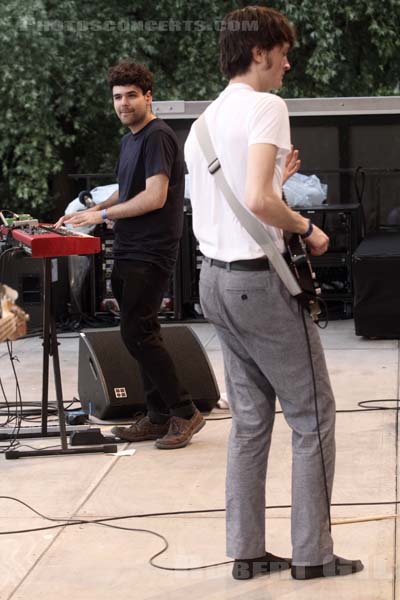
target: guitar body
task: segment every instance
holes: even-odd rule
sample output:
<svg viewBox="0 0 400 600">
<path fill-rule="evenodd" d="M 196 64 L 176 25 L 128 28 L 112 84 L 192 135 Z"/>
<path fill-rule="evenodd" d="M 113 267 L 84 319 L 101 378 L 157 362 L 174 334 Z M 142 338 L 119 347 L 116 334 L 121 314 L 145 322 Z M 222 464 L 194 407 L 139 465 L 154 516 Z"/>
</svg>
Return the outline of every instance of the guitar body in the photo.
<svg viewBox="0 0 400 600">
<path fill-rule="evenodd" d="M 29 318 L 27 314 L 19 307 L 14 303 L 18 296 L 17 292 L 5 285 L 0 285 L 0 305 L 1 309 L 0 316 L 0 342 L 4 341 L 8 339 L 13 341 L 22 336 L 26 335 L 26 324 Z"/>
<path fill-rule="evenodd" d="M 298 282 L 302 292 L 298 298 L 302 305 L 308 309 L 313 320 L 316 322 L 321 311 L 318 300 L 321 291 L 316 280 L 307 251 L 306 246 L 301 236 L 297 234 L 285 233 L 285 240 L 287 251 L 287 260 L 291 270 Z"/>
</svg>

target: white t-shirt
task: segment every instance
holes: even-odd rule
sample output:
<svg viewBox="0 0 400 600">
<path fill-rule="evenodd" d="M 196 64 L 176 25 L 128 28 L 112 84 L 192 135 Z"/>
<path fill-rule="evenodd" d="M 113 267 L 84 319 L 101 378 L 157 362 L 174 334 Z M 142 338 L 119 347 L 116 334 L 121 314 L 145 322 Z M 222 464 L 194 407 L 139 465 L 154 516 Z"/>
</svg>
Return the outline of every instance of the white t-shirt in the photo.
<svg viewBox="0 0 400 600">
<path fill-rule="evenodd" d="M 281 196 L 282 178 L 286 156 L 290 149 L 290 133 L 288 112 L 285 102 L 278 96 L 267 93 L 257 92 L 249 85 L 242 83 L 229 84 L 216 100 L 205 110 L 206 120 L 215 149 L 226 178 L 237 198 L 244 204 L 248 149 L 251 144 L 268 143 L 278 147 L 273 186 L 277 194 Z M 193 209 L 193 231 L 199 242 L 200 250 L 205 256 L 229 262 L 237 260 L 251 259 L 264 256 L 262 249 L 244 229 L 236 218 L 212 176 L 208 171 L 206 160 L 198 143 L 193 125 L 185 144 L 185 160 L 189 171 L 190 183 L 190 197 Z M 282 230 L 265 225 L 280 250 L 284 249 Z"/>
</svg>

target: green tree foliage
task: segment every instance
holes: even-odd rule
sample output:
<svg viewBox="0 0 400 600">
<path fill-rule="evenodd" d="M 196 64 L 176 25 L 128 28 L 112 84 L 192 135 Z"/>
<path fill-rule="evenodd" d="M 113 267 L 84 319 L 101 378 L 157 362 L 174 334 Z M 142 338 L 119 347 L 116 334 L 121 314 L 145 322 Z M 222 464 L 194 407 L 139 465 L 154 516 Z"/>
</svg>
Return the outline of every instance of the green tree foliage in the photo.
<svg viewBox="0 0 400 600">
<path fill-rule="evenodd" d="M 288 78 L 286 91 L 287 97 L 324 97 L 389 95 L 399 93 L 400 73 L 400 64 L 396 57 L 400 56 L 400 39 L 398 33 L 400 22 L 400 0 L 352 0 L 346 3 L 339 0 L 312 0 L 288 1 L 280 0 L 275 2 L 276 8 L 283 11 L 295 25 L 298 39 L 296 46 L 292 54 L 292 73 Z"/>
<path fill-rule="evenodd" d="M 95 10 L 87 11 L 75 1 L 53 2 L 13 0 L 3 11 L 0 26 L 0 96 L 1 112 L 4 117 L 0 123 L 0 157 L 2 161 L 2 173 L 9 198 L 8 205 L 15 209 L 23 208 L 34 212 L 42 207 L 48 207 L 51 179 L 59 183 L 58 196 L 62 198 L 63 188 L 71 183 L 62 174 L 73 172 L 82 165 L 89 169 L 98 169 L 111 151 L 116 152 L 115 127 L 109 107 L 109 93 L 105 84 L 108 65 L 119 58 L 123 46 L 117 44 L 116 36 L 99 35 L 95 30 L 86 31 L 84 25 L 97 19 Z M 101 19 L 113 19 L 112 10 L 105 4 Z"/>
<path fill-rule="evenodd" d="M 218 24 L 225 13 L 249 3 L 223 0 L 157 0 L 153 3 L 144 0 L 111 2 L 107 0 L 98 0 L 94 3 L 70 0 L 9 0 L 0 13 L 0 119 L 1 206 L 41 214 L 53 206 L 59 214 L 73 193 L 72 181 L 66 175 L 76 172 L 112 171 L 122 131 L 114 114 L 106 81 L 108 67 L 124 57 L 131 56 L 147 65 L 156 75 L 155 99 L 210 99 L 216 96 L 224 84 L 218 70 Z M 292 70 L 281 93 L 287 97 L 386 95 L 399 93 L 400 74 L 399 51 L 400 0 L 353 0 L 349 3 L 333 0 L 273 0 L 268 4 L 285 13 L 296 26 L 298 40 L 291 54 Z"/>
</svg>

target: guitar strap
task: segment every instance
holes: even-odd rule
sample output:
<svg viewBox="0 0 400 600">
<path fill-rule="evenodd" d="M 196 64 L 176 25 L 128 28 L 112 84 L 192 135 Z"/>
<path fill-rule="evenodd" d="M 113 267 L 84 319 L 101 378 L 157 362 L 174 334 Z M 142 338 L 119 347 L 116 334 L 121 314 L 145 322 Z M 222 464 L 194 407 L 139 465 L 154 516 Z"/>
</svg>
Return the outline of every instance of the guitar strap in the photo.
<svg viewBox="0 0 400 600">
<path fill-rule="evenodd" d="M 231 209 L 243 227 L 262 249 L 291 295 L 297 296 L 303 293 L 284 258 L 278 249 L 269 233 L 258 219 L 247 210 L 237 198 L 226 179 L 219 160 L 216 154 L 206 121 L 204 112 L 197 120 L 194 127 L 200 147 L 206 159 L 209 173 L 213 176 L 217 185 L 227 201 Z"/>
</svg>

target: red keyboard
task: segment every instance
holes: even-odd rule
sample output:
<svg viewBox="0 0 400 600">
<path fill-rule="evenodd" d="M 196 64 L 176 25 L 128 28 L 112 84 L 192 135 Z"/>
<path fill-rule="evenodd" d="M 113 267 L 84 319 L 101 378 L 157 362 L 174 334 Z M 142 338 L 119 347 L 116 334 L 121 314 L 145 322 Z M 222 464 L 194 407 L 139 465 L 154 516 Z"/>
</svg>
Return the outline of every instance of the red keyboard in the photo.
<svg viewBox="0 0 400 600">
<path fill-rule="evenodd" d="M 72 255 L 83 255 L 92 254 L 100 252 L 101 246 L 100 238 L 85 234 L 80 233 L 68 228 L 62 227 L 56 229 L 50 225 L 41 225 L 22 228 L 14 228 L 10 230 L 13 238 L 21 243 L 26 247 L 33 258 L 37 258 L 56 257 Z"/>
</svg>

